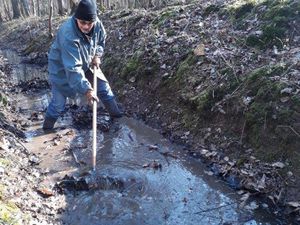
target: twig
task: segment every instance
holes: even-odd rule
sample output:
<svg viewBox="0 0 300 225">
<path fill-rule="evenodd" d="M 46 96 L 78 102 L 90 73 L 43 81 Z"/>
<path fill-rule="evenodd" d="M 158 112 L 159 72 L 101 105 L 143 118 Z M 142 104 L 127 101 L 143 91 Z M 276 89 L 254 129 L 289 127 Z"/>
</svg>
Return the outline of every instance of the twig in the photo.
<svg viewBox="0 0 300 225">
<path fill-rule="evenodd" d="M 224 61 L 226 65 L 230 67 L 233 71 L 233 73 L 237 82 L 239 82 L 239 80 L 236 73 L 235 68 L 228 62 L 220 51 L 219 50 L 219 54 Z"/>
<path fill-rule="evenodd" d="M 244 132 L 246 124 L 246 118 L 243 125 L 242 132 L 240 138 L 240 144 L 242 144 L 243 136 L 244 136 Z"/>
<path fill-rule="evenodd" d="M 292 130 L 299 138 L 300 136 L 300 135 L 293 127 L 285 125 L 279 125 L 276 127 L 281 128 L 288 128 Z"/>
<path fill-rule="evenodd" d="M 189 25 L 190 23 L 190 17 L 188 17 L 188 22 L 184 28 L 183 27 L 183 31 L 185 31 Z"/>
<path fill-rule="evenodd" d="M 78 158 L 74 151 L 72 149 L 71 151 L 75 161 L 78 165 L 81 165 L 81 162 L 79 162 Z"/>
<path fill-rule="evenodd" d="M 264 119 L 264 130 L 266 130 L 266 126 L 267 122 L 266 123 L 267 112 L 265 112 Z"/>
<path fill-rule="evenodd" d="M 200 212 L 193 213 L 195 214 L 199 214 L 212 211 L 216 210 L 229 206 L 236 204 L 237 203 L 229 203 L 231 204 L 222 205 L 218 207 L 212 208 L 207 209 L 199 211 Z"/>
</svg>

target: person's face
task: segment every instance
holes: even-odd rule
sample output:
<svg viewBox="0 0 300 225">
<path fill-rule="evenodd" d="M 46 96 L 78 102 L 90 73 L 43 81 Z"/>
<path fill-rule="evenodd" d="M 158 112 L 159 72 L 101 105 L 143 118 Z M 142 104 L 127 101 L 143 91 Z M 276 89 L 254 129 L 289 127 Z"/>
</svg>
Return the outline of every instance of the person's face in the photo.
<svg viewBox="0 0 300 225">
<path fill-rule="evenodd" d="M 90 32 L 93 27 L 95 22 L 80 20 L 81 19 L 76 19 L 77 21 L 78 26 L 81 31 L 82 32 L 86 34 Z"/>
</svg>

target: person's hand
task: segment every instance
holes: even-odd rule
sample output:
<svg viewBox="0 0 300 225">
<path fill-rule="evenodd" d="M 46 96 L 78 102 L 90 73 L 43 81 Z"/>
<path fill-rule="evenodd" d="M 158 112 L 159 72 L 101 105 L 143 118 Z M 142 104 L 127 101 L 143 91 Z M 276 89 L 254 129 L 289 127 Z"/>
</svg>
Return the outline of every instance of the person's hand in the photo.
<svg viewBox="0 0 300 225">
<path fill-rule="evenodd" d="M 92 60 L 92 65 L 93 69 L 95 66 L 98 70 L 100 68 L 101 60 L 99 56 L 95 55 Z"/>
<path fill-rule="evenodd" d="M 95 101 L 99 102 L 99 100 L 97 96 L 94 92 L 93 90 L 88 90 L 86 93 L 86 95 L 87 101 L 89 105 L 93 105 L 93 101 Z"/>
</svg>

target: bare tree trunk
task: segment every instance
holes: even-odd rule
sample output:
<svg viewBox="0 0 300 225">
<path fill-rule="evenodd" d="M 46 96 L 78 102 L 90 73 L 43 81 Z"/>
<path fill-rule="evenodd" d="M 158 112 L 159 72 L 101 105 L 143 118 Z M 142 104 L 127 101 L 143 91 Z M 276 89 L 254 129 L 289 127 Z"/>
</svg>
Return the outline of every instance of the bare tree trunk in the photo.
<svg viewBox="0 0 300 225">
<path fill-rule="evenodd" d="M 102 10 L 104 6 L 103 1 L 101 0 L 97 0 L 97 2 L 100 6 L 100 10 Z"/>
<path fill-rule="evenodd" d="M 4 9 L 6 17 L 10 20 L 12 19 L 9 8 L 8 7 L 7 2 L 5 0 L 1 1 L 3 2 Z"/>
<path fill-rule="evenodd" d="M 21 3 L 22 1 L 22 6 L 24 13 L 24 14 L 27 18 L 30 14 L 29 5 L 28 0 L 22 0 Z"/>
<path fill-rule="evenodd" d="M 49 22 L 48 20 L 49 24 L 49 36 L 52 37 L 53 37 L 52 28 L 52 15 L 53 11 L 52 0 L 49 0 L 49 10 L 50 8 L 49 17 Z"/>
<path fill-rule="evenodd" d="M 32 13 L 35 17 L 36 16 L 36 12 L 35 7 L 34 0 L 31 0 L 31 5 Z"/>
<path fill-rule="evenodd" d="M 70 15 L 71 15 L 75 12 L 77 5 L 74 0 L 69 0 L 71 10 Z"/>
<path fill-rule="evenodd" d="M 13 11 L 13 19 L 16 19 L 21 17 L 21 14 L 19 8 L 19 1 L 17 0 L 11 0 L 12 7 Z"/>
<path fill-rule="evenodd" d="M 62 16 L 64 15 L 64 9 L 63 4 L 63 0 L 57 0 L 58 8 L 58 14 Z"/>
<path fill-rule="evenodd" d="M 110 9 L 110 0 L 106 0 L 106 9 Z"/>
<path fill-rule="evenodd" d="M 37 0 L 37 15 L 40 16 L 41 15 L 40 6 L 40 2 L 41 1 Z"/>
</svg>

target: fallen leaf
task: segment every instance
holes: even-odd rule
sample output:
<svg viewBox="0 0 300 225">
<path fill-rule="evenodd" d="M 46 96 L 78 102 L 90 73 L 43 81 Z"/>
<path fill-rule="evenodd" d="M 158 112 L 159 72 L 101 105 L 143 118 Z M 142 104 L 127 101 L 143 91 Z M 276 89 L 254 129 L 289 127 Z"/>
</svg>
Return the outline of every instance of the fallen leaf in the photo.
<svg viewBox="0 0 300 225">
<path fill-rule="evenodd" d="M 149 146 L 149 150 L 158 150 L 158 146 L 156 145 L 149 145 L 148 148 Z"/>
<path fill-rule="evenodd" d="M 199 44 L 194 50 L 194 54 L 197 56 L 204 56 L 205 54 L 205 45 L 203 44 Z"/>
<path fill-rule="evenodd" d="M 199 152 L 203 155 L 206 155 L 209 151 L 205 149 L 203 149 Z"/>
<path fill-rule="evenodd" d="M 288 205 L 292 207 L 296 208 L 300 207 L 300 202 L 287 202 L 287 206 Z"/>
<path fill-rule="evenodd" d="M 144 163 L 142 167 L 145 168 L 149 167 L 150 165 L 150 163 L 145 163 L 145 165 Z"/>
<path fill-rule="evenodd" d="M 213 172 L 211 171 L 204 171 L 204 173 L 210 176 L 214 175 L 213 174 Z"/>
<path fill-rule="evenodd" d="M 54 195 L 53 191 L 47 188 L 41 187 L 37 189 L 37 192 L 41 195 L 43 196 L 41 197 L 46 197 L 44 198 L 50 197 Z"/>
<path fill-rule="evenodd" d="M 281 168 L 281 169 L 285 167 L 285 164 L 281 162 L 275 162 L 277 163 L 273 163 L 272 166 L 274 167 Z"/>
</svg>

